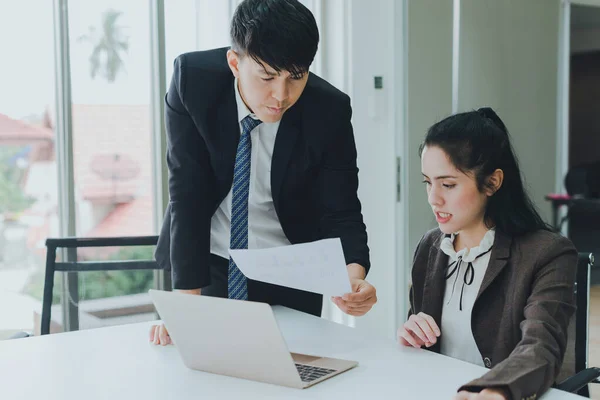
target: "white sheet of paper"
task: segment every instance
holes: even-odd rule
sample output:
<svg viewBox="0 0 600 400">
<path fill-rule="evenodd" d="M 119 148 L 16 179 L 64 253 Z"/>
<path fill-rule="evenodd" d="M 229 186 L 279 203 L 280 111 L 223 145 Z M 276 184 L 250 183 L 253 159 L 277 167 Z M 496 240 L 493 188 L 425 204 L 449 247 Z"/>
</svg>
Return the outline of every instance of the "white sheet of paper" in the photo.
<svg viewBox="0 0 600 400">
<path fill-rule="evenodd" d="M 264 249 L 230 249 L 229 253 L 236 264 L 245 276 L 251 279 L 330 296 L 339 296 L 351 292 L 351 288 L 340 238 L 333 238 L 307 243 Z"/>
</svg>

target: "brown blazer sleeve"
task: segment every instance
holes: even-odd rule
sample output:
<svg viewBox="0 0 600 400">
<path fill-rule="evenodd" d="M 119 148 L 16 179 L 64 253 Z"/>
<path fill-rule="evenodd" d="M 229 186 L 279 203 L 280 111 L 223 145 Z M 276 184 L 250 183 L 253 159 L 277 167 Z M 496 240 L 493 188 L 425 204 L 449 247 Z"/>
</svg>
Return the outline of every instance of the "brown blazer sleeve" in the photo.
<svg viewBox="0 0 600 400">
<path fill-rule="evenodd" d="M 531 290 L 523 313 L 525 318 L 520 325 L 522 338 L 510 356 L 481 377 L 463 386 L 459 390 L 478 392 L 485 388 L 496 387 L 507 389 L 511 395 L 513 400 L 539 397 L 553 384 L 560 370 L 567 342 L 566 334 L 569 321 L 575 309 L 574 287 L 577 264 L 577 253 L 571 242 L 557 234 L 540 254 L 535 262 L 534 278 L 530 287 L 522 290 Z"/>
<path fill-rule="evenodd" d="M 415 295 L 413 285 L 414 282 L 411 281 L 409 289 L 409 308 L 407 316 L 407 321 L 413 313 L 414 315 L 415 305 Z M 413 278 L 412 275 L 414 275 L 415 262 L 423 243 L 425 239 L 425 234 L 419 241 L 414 252 L 413 257 L 413 265 L 412 269 L 411 274 L 412 280 L 414 280 L 414 276 Z"/>
</svg>

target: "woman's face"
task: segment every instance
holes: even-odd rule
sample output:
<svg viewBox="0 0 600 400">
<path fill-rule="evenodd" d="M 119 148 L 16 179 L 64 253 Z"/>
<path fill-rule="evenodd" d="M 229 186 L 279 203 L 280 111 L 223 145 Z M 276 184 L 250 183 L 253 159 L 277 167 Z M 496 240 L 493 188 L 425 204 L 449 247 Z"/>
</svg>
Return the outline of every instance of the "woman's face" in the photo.
<svg viewBox="0 0 600 400">
<path fill-rule="evenodd" d="M 422 173 L 426 187 L 429 202 L 441 231 L 446 234 L 461 232 L 475 232 L 485 227 L 484 218 L 488 195 L 479 191 L 477 187 L 474 175 L 470 173 L 466 174 L 458 170 L 452 163 L 447 155 L 439 146 L 425 146 L 421 158 Z"/>
</svg>

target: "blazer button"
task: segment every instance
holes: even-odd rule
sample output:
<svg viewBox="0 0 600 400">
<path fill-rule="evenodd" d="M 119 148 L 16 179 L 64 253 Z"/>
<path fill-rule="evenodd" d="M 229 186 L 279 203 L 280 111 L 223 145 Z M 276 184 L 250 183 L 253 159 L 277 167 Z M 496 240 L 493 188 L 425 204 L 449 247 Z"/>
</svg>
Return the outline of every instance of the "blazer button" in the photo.
<svg viewBox="0 0 600 400">
<path fill-rule="evenodd" d="M 483 361 L 484 361 L 484 364 L 486 368 L 491 368 L 492 364 L 490 358 L 486 357 L 485 357 Z"/>
</svg>

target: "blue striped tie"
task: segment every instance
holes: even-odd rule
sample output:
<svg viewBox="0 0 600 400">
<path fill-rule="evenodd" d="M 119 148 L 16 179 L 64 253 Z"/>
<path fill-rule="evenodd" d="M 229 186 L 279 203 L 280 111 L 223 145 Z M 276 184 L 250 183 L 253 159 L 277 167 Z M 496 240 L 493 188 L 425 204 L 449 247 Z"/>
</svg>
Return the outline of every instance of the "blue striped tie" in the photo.
<svg viewBox="0 0 600 400">
<path fill-rule="evenodd" d="M 232 191 L 231 221 L 230 236 L 230 249 L 248 249 L 248 203 L 250 176 L 251 152 L 251 141 L 250 132 L 263 121 L 253 118 L 249 115 L 241 121 L 242 127 L 242 132 L 238 146 L 235 163 Z M 247 280 L 231 258 L 229 259 L 228 280 L 228 297 L 231 299 L 248 300 Z"/>
</svg>

